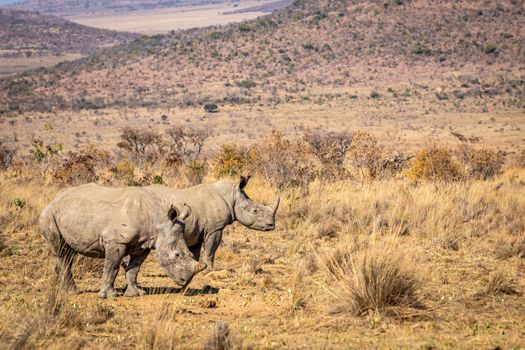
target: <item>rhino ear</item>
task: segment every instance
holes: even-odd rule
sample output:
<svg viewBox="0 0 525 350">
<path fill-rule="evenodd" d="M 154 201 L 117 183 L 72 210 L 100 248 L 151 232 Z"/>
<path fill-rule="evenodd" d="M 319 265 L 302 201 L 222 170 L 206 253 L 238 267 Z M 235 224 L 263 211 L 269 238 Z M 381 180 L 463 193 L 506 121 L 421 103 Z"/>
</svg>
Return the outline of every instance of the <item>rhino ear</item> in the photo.
<svg viewBox="0 0 525 350">
<path fill-rule="evenodd" d="M 248 182 L 251 177 L 252 176 L 241 176 L 241 177 L 240 181 L 239 186 L 241 190 L 245 188 Z"/>
<path fill-rule="evenodd" d="M 177 210 L 172 204 L 169 210 L 167 215 L 169 220 L 172 222 L 175 222 L 177 220 L 178 214 Z"/>
</svg>

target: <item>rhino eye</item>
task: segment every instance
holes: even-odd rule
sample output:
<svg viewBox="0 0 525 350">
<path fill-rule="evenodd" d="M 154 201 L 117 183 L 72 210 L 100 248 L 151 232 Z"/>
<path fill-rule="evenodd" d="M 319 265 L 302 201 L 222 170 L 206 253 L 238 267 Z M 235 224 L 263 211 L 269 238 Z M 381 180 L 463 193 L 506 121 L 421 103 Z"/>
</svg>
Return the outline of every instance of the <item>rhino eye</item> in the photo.
<svg viewBox="0 0 525 350">
<path fill-rule="evenodd" d="M 253 208 L 252 212 L 253 210 L 253 213 L 258 213 L 258 208 Z"/>
</svg>

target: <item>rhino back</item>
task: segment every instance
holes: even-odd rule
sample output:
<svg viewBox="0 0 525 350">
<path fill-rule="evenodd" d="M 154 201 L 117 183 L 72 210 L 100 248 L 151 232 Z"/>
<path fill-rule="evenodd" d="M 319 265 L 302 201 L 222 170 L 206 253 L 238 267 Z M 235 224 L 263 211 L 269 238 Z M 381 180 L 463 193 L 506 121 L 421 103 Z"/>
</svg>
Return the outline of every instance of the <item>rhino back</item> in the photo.
<svg viewBox="0 0 525 350">
<path fill-rule="evenodd" d="M 125 244 L 138 245 L 142 242 L 149 240 L 154 233 L 156 225 L 159 220 L 160 211 L 156 202 L 157 198 L 139 188 L 109 188 L 93 184 L 89 184 L 69 189 L 58 196 L 50 205 L 47 216 L 51 212 L 65 242 L 75 250 L 85 255 L 103 255 L 103 242 L 116 242 Z"/>
<path fill-rule="evenodd" d="M 197 244 L 204 234 L 220 230 L 232 222 L 231 207 L 232 203 L 228 203 L 228 197 L 232 190 L 232 185 L 226 182 L 218 182 L 218 183 L 198 185 L 187 189 L 173 189 L 166 186 L 158 185 L 145 186 L 144 189 L 153 193 L 162 198 L 166 204 L 173 203 L 184 203 L 191 207 L 191 214 L 185 221 L 185 227 L 184 236 L 186 243 L 190 246 Z M 217 184 L 225 184 L 218 187 Z"/>
</svg>

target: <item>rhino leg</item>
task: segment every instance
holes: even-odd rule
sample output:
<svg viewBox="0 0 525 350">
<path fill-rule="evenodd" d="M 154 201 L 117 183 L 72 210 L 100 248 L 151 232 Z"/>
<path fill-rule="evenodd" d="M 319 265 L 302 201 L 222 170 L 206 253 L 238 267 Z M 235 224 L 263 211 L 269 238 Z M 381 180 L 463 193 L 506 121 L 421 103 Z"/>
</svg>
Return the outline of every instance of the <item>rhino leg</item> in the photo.
<svg viewBox="0 0 525 350">
<path fill-rule="evenodd" d="M 123 244 L 113 243 L 109 243 L 104 245 L 105 253 L 105 261 L 102 280 L 102 285 L 98 295 L 100 298 L 104 298 L 113 297 L 117 296 L 117 292 L 114 288 L 114 282 L 118 272 L 118 270 L 122 260 L 126 254 L 126 246 Z"/>
<path fill-rule="evenodd" d="M 138 287 L 137 282 L 137 276 L 141 265 L 147 257 L 150 251 L 151 250 L 146 250 L 142 255 L 130 256 L 128 262 L 122 264 L 124 267 L 126 274 L 127 286 L 125 291 L 124 296 L 129 297 L 141 296 L 146 294 L 145 290 Z"/>
<path fill-rule="evenodd" d="M 207 273 L 213 271 L 214 260 L 216 251 L 221 242 L 222 236 L 222 230 L 213 232 L 205 237 L 204 244 L 204 253 L 203 260 L 207 265 L 206 271 L 203 273 Z"/>
</svg>

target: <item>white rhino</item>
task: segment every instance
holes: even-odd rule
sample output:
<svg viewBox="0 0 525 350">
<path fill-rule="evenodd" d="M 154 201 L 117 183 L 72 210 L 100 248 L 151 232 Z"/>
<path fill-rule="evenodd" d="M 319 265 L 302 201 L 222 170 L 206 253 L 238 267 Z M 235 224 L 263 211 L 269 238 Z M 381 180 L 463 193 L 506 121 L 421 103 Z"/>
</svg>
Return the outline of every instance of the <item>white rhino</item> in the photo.
<svg viewBox="0 0 525 350">
<path fill-rule="evenodd" d="M 207 266 L 209 271 L 213 269 L 215 253 L 221 241 L 222 232 L 225 227 L 236 221 L 249 228 L 264 231 L 273 230 L 275 226 L 275 215 L 279 205 L 279 196 L 271 207 L 253 202 L 244 191 L 250 177 L 241 177 L 240 184 L 234 184 L 224 181 L 220 181 L 210 184 L 201 184 L 188 189 L 173 189 L 166 186 L 158 185 L 146 186 L 144 190 L 154 193 L 168 203 L 187 203 L 191 208 L 191 214 L 185 219 L 184 239 L 197 260 L 200 259 L 201 249 L 203 245 L 203 261 Z"/>
<path fill-rule="evenodd" d="M 71 270 L 74 258 L 77 253 L 90 257 L 105 258 L 105 263 L 99 296 L 103 298 L 116 295 L 114 283 L 120 264 L 123 264 L 126 272 L 127 286 L 125 296 L 136 296 L 146 293 L 137 286 L 137 276 L 140 266 L 151 250 L 156 249 L 160 264 L 165 268 L 168 275 L 178 284 L 183 286 L 187 285 L 195 274 L 207 266 L 203 263 L 197 263 L 183 239 L 184 222 L 191 212 L 190 208 L 177 201 L 167 202 L 152 191 L 134 187 L 122 188 L 107 188 L 93 183 L 61 191 L 40 215 L 39 226 L 57 258 L 56 272 L 62 279 L 68 289 L 76 289 Z"/>
</svg>

